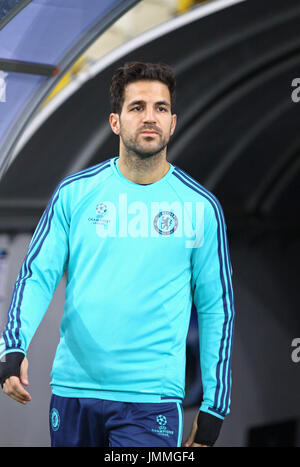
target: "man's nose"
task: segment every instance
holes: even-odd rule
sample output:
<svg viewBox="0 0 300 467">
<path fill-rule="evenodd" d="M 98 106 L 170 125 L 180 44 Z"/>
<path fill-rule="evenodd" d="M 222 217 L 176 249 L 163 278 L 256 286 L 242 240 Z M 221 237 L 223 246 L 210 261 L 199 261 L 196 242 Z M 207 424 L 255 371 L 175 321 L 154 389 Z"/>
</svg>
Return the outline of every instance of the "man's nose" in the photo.
<svg viewBox="0 0 300 467">
<path fill-rule="evenodd" d="M 150 107 L 146 107 L 144 114 L 144 119 L 143 117 L 144 122 L 154 122 L 156 121 L 154 109 L 153 108 L 149 106 Z"/>
</svg>

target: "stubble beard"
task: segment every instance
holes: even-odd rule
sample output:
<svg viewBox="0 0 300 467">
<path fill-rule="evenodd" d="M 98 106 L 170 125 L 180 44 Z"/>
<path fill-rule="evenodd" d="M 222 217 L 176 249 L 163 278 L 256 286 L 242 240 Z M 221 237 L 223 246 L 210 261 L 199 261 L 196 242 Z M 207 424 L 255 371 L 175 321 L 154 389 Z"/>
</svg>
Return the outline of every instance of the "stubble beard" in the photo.
<svg viewBox="0 0 300 467">
<path fill-rule="evenodd" d="M 136 136 L 128 136 L 125 131 L 121 127 L 120 137 L 124 146 L 126 150 L 127 156 L 137 158 L 141 160 L 159 157 L 164 151 L 169 141 L 169 138 L 161 135 L 161 133 L 158 134 L 160 140 L 158 144 L 152 149 L 146 149 L 147 143 L 141 143 L 137 140 L 140 136 L 139 132 Z M 149 136 L 144 139 L 149 141 L 153 138 Z"/>
</svg>

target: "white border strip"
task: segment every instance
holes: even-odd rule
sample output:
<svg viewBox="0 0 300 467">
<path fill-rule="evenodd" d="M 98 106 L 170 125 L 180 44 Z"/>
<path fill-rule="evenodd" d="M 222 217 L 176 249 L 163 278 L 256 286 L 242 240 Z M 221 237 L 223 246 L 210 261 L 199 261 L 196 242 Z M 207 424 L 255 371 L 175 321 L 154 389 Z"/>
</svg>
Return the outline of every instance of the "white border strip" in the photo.
<svg viewBox="0 0 300 467">
<path fill-rule="evenodd" d="M 12 162 L 21 150 L 37 130 L 58 107 L 59 107 L 73 94 L 90 79 L 91 79 L 113 63 L 134 50 L 158 38 L 197 20 L 236 4 L 244 2 L 247 0 L 215 0 L 201 5 L 185 13 L 155 27 L 135 37 L 101 58 L 87 69 L 75 76 L 71 83 L 64 88 L 55 96 L 51 100 L 29 123 L 19 140 L 14 149 L 11 161 Z"/>
</svg>

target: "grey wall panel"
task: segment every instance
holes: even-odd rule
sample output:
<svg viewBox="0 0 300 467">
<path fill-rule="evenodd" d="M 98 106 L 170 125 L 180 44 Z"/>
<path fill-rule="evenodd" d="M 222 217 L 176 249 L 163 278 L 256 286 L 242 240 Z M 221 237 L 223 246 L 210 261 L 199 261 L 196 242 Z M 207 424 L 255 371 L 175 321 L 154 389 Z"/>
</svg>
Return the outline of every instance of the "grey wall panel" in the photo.
<svg viewBox="0 0 300 467">
<path fill-rule="evenodd" d="M 33 399 L 25 406 L 19 404 L 0 391 L 0 446 L 50 446 L 50 439 L 48 427 L 49 405 L 51 390 L 49 385 L 51 368 L 59 338 L 59 327 L 64 304 L 65 278 L 63 276 L 54 294 L 46 314 L 33 339 L 28 351 L 29 369 L 29 382 L 28 391 Z M 10 243 L 6 304 L 2 308 L 8 310 L 14 285 L 30 242 L 31 236 L 22 234 L 15 237 Z"/>
</svg>

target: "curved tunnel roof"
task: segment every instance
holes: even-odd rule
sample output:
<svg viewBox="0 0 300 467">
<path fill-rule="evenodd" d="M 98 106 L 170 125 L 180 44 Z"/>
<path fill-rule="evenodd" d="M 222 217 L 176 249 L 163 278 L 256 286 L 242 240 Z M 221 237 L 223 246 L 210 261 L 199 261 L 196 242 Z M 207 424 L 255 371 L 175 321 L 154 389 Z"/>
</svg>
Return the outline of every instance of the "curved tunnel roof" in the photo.
<svg viewBox="0 0 300 467">
<path fill-rule="evenodd" d="M 32 114 L 61 78 L 66 70 L 106 28 L 139 1 L 137 0 L 94 0 L 93 2 L 65 0 L 1 0 L 0 6 L 0 177 L 5 171 L 10 162 L 10 156 L 14 147 Z"/>
<path fill-rule="evenodd" d="M 114 69 L 126 61 L 137 60 L 168 63 L 175 69 L 177 83 L 177 103 L 178 125 L 168 147 L 168 160 L 187 171 L 220 199 L 231 231 L 254 235 L 273 232 L 292 235 L 299 234 L 299 222 L 296 215 L 300 191 L 300 139 L 297 131 L 300 123 L 300 104 L 292 99 L 294 80 L 300 76 L 300 6 L 298 0 L 291 0 L 285 4 L 278 0 L 251 0 L 251 2 L 234 2 L 229 6 L 204 14 L 209 4 L 200 6 L 183 16 L 186 20 L 177 18 L 132 41 L 110 56 L 104 57 L 98 65 L 98 71 L 85 79 L 36 127 L 32 135 L 22 146 L 0 183 L 0 206 L 1 230 L 7 231 L 30 230 L 34 228 L 56 185 L 63 177 L 118 154 L 118 140 L 109 127 L 109 84 Z"/>
</svg>

